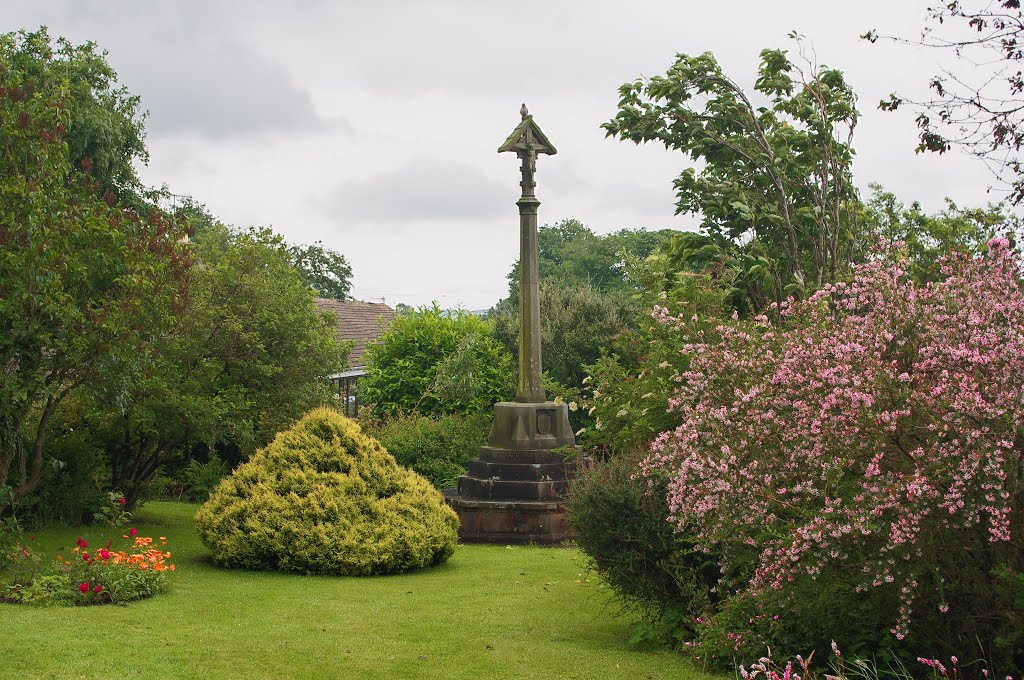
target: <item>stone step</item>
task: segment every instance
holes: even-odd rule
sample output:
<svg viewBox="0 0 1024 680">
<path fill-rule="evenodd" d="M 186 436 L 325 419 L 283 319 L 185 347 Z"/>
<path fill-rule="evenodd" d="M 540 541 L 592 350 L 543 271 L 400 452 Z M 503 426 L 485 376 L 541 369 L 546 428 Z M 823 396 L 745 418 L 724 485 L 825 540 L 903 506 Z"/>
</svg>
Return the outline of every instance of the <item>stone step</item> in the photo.
<svg viewBox="0 0 1024 680">
<path fill-rule="evenodd" d="M 552 464 L 556 463 L 573 465 L 575 456 L 562 453 L 554 450 L 540 449 L 511 449 L 486 445 L 480 448 L 478 458 L 483 461 L 497 463 L 532 464 Z"/>
<path fill-rule="evenodd" d="M 538 481 L 491 479 L 483 479 L 467 475 L 459 476 L 458 485 L 458 495 L 469 499 L 492 500 L 520 500 L 529 501 L 556 500 L 564 498 L 568 490 L 568 480 Z"/>
<path fill-rule="evenodd" d="M 551 463 L 516 463 L 490 462 L 475 458 L 468 463 L 468 476 L 484 479 L 519 480 L 526 481 L 554 481 L 567 479 L 571 473 L 563 462 Z"/>
</svg>

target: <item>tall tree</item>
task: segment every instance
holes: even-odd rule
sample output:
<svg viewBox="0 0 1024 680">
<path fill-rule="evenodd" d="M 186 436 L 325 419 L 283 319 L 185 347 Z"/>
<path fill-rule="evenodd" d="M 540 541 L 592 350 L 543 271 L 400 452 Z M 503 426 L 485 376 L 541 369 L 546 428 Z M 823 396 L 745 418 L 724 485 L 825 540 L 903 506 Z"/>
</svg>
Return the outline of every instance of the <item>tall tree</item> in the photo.
<svg viewBox="0 0 1024 680">
<path fill-rule="evenodd" d="M 566 387 L 579 389 L 586 375 L 585 365 L 595 362 L 611 345 L 613 339 L 634 322 L 634 309 L 620 298 L 602 293 L 585 281 L 566 281 L 555 277 L 540 280 L 541 343 L 543 367 L 549 378 Z M 510 298 L 497 305 L 491 317 L 494 321 L 496 336 L 506 345 L 511 355 L 516 356 L 518 352 L 520 321 L 518 298 Z"/>
<path fill-rule="evenodd" d="M 143 215 L 118 203 L 113 191 L 125 180 L 112 161 L 105 172 L 101 163 L 77 162 L 70 154 L 83 109 L 115 105 L 117 98 L 106 98 L 102 87 L 90 105 L 82 95 L 83 82 L 75 80 L 80 70 L 102 72 L 103 61 L 89 45 L 75 48 L 60 40 L 54 51 L 45 32 L 0 35 L 0 486 L 8 486 L 13 499 L 22 498 L 34 489 L 42 475 L 43 449 L 51 417 L 66 396 L 108 375 L 120 375 L 124 388 L 138 375 L 152 344 L 174 325 L 167 311 L 184 305 L 185 275 L 191 263 L 177 227 L 157 210 Z M 108 112 L 112 121 L 120 114 Z"/>
<path fill-rule="evenodd" d="M 763 49 L 755 90 L 770 105 L 758 105 L 721 67 L 711 52 L 695 56 L 680 54 L 665 75 L 624 84 L 620 89 L 619 112 L 604 126 L 608 135 L 640 144 L 654 140 L 683 153 L 702 166 L 686 168 L 675 181 L 676 212 L 701 215 L 701 232 L 716 243 L 729 246 L 735 251 L 758 254 L 771 264 L 765 270 L 771 283 L 767 298 L 775 299 L 835 280 L 850 261 L 856 228 L 857 196 L 852 180 L 852 138 L 858 119 L 855 97 L 841 71 L 814 63 L 805 53 L 796 35 L 802 58 L 795 64 L 784 50 Z"/>
<path fill-rule="evenodd" d="M 397 317 L 382 334 L 379 341 L 369 346 L 367 372 L 360 382 L 360 393 L 375 417 L 415 412 L 428 415 L 477 413 L 510 396 L 513 390 L 512 357 L 495 337 L 493 324 L 463 310 L 453 313 L 441 310 L 436 306 L 420 308 Z"/>
<path fill-rule="evenodd" d="M 864 204 L 864 223 L 872 237 L 881 236 L 892 242 L 899 243 L 909 264 L 911 276 L 919 283 L 942 280 L 942 262 L 955 252 L 975 256 L 987 252 L 989 240 L 998 235 L 1019 236 L 1021 225 L 1020 219 L 1009 212 L 1000 204 L 992 204 L 982 208 L 963 208 L 947 197 L 945 208 L 937 213 L 928 215 L 917 201 L 905 206 L 893 193 L 886 191 L 880 184 L 870 184 L 872 195 Z"/>
<path fill-rule="evenodd" d="M 343 300 L 350 298 L 352 273 L 351 265 L 341 253 L 325 248 L 322 242 L 318 241 L 310 245 L 288 245 L 286 250 L 292 264 L 309 287 L 316 291 L 319 297 Z M 200 239 L 226 238 L 229 234 L 223 223 L 203 204 L 190 197 L 177 197 L 182 199 L 173 209 L 173 218 L 187 226 L 190 235 Z"/>
<path fill-rule="evenodd" d="M 122 204 L 142 209 L 144 189 L 136 170 L 136 163 L 148 161 L 148 151 L 145 145 L 145 113 L 141 108 L 139 98 L 117 82 L 117 75 L 95 43 L 90 41 L 77 46 L 61 36 L 52 40 L 44 26 L 35 32 L 21 31 L 0 35 L 0 47 L 7 66 L 29 85 L 26 94 L 52 95 L 45 88 L 59 86 L 69 105 L 63 138 L 68 147 L 69 158 L 75 169 L 90 174 L 100 192 L 112 191 Z"/>
<path fill-rule="evenodd" d="M 338 252 L 325 248 L 322 242 L 318 241 L 310 245 L 289 246 L 288 251 L 294 265 L 298 270 L 309 287 L 313 288 L 320 297 L 342 300 L 350 299 L 352 270 L 346 258 Z"/>
<path fill-rule="evenodd" d="M 667 243 L 678 232 L 671 230 L 650 231 L 637 229 L 624 229 L 605 235 L 597 235 L 578 220 L 569 218 L 552 225 L 544 225 L 538 231 L 538 263 L 540 279 L 556 280 L 567 286 L 586 284 L 604 294 L 626 294 L 635 291 L 626 275 L 626 261 L 630 258 L 644 258 Z M 517 260 L 507 277 L 509 282 L 509 298 L 512 304 L 517 304 L 521 263 Z"/>
<path fill-rule="evenodd" d="M 188 455 L 190 445 L 250 452 L 312 407 L 321 405 L 330 398 L 328 376 L 344 367 L 346 351 L 338 345 L 333 327 L 314 307 L 313 294 L 293 266 L 284 239 L 266 229 L 232 231 L 220 225 L 203 233 L 192 245 L 197 266 L 192 269 L 188 301 L 173 332 L 154 345 L 144 375 L 118 401 L 111 398 L 119 390 L 117 377 L 94 385 L 91 426 L 101 432 L 110 456 L 113 487 L 124 493 L 129 505 L 134 504 L 143 485 L 163 466 Z"/>
<path fill-rule="evenodd" d="M 918 38 L 882 35 L 873 29 L 861 37 L 873 42 L 880 39 L 947 52 L 956 59 L 955 66 L 941 69 L 928 83 L 929 94 L 918 100 L 895 92 L 879 104 L 882 110 L 895 110 L 905 103 L 915 108 L 919 135 L 918 151 L 942 153 L 958 147 L 982 160 L 1000 182 L 1008 186 L 1010 203 L 1016 205 L 1024 201 L 1024 170 L 1021 153 L 1024 142 L 1024 74 L 1020 66 L 1024 53 L 1024 19 L 1020 0 L 945 0 L 928 9 L 926 23 Z"/>
</svg>

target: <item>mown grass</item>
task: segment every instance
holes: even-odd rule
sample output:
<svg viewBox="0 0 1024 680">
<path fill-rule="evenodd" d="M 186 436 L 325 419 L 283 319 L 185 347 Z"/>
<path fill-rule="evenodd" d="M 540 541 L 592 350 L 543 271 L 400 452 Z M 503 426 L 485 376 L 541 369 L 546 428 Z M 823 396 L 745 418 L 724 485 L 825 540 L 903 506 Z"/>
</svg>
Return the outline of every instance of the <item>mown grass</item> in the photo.
<svg viewBox="0 0 1024 680">
<path fill-rule="evenodd" d="M 129 605 L 46 609 L 0 603 L 0 676 L 15 678 L 616 678 L 698 678 L 706 675 L 670 650 L 640 650 L 627 644 L 631 619 L 619 616 L 607 590 L 584 570 L 582 555 L 576 550 L 527 547 L 460 546 L 447 565 L 398 577 L 338 578 L 224 570 L 213 566 L 191 527 L 195 505 L 153 501 L 137 514 L 135 525 L 142 534 L 168 536 L 176 568 L 169 593 Z M 78 529 L 59 528 L 41 532 L 38 550 L 73 544 Z"/>
</svg>

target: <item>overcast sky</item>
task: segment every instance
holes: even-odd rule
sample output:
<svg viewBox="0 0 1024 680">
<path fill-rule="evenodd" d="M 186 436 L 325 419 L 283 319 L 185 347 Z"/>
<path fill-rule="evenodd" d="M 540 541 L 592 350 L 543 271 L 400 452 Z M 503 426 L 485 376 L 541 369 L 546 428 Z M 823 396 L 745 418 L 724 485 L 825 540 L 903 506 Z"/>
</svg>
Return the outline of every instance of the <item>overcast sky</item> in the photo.
<svg viewBox="0 0 1024 680">
<path fill-rule="evenodd" d="M 844 70 L 859 96 L 862 118 L 855 137 L 857 185 L 880 182 L 906 202 L 919 199 L 929 211 L 941 208 L 946 195 L 968 206 L 994 201 L 985 167 L 962 155 L 914 155 L 915 129 L 912 112 L 881 113 L 876 103 L 893 90 L 921 96 L 941 54 L 858 39 L 869 28 L 906 36 L 919 34 L 928 0 L 732 0 L 535 1 L 433 0 L 192 2 L 0 0 L 0 31 L 49 26 L 51 35 L 98 42 L 126 85 L 150 112 L 147 128 L 151 161 L 141 172 L 144 181 L 195 197 L 229 225 L 270 225 L 293 243 L 321 242 L 347 256 L 354 270 L 354 295 L 363 300 L 487 308 L 507 293 L 506 275 L 518 254 L 519 165 L 514 155 L 495 152 L 517 123 L 523 101 L 559 152 L 539 159 L 537 177 L 541 224 L 575 217 L 600 234 L 622 228 L 692 228 L 694 217 L 673 215 L 672 179 L 688 164 L 682 155 L 605 138 L 599 125 L 615 115 L 618 86 L 637 77 L 663 74 L 678 53 L 714 52 L 730 76 L 751 88 L 761 48 L 791 46 L 786 34 L 796 29 L 813 43 L 819 62 Z"/>
</svg>

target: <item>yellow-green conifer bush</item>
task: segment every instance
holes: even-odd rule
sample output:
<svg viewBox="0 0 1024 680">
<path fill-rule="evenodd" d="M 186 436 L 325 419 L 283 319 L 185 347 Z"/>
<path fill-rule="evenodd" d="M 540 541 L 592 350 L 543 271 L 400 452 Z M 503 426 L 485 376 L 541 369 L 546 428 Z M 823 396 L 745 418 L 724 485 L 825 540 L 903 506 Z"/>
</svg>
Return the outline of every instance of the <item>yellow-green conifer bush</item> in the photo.
<svg viewBox="0 0 1024 680">
<path fill-rule="evenodd" d="M 457 542 L 458 518 L 427 479 L 397 464 L 393 457 L 374 439 L 364 434 L 355 422 L 330 409 L 320 408 L 311 412 L 223 480 L 196 514 L 195 525 L 202 542 L 212 550 L 215 563 L 228 567 L 342 575 L 390 574 L 443 563 L 453 552 Z"/>
</svg>

